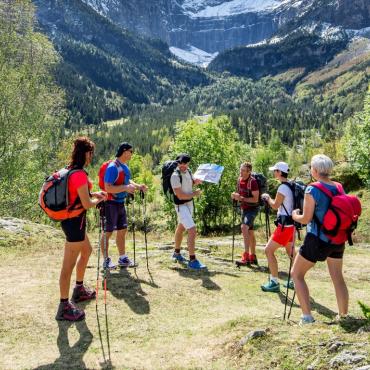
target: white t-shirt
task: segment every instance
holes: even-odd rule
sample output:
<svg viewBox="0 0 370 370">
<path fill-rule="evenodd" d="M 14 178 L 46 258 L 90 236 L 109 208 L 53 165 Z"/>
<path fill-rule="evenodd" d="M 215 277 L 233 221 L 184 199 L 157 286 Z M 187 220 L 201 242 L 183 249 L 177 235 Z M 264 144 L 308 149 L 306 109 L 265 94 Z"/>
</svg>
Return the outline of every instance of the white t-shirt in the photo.
<svg viewBox="0 0 370 370">
<path fill-rule="evenodd" d="M 178 171 L 174 171 L 172 175 L 170 180 L 172 188 L 174 189 L 182 187 L 181 188 L 181 190 L 186 194 L 190 194 L 192 193 L 193 183 L 192 177 L 188 170 L 185 173 L 181 172 L 182 181 L 180 181 L 180 177 L 179 176 Z"/>
<path fill-rule="evenodd" d="M 288 185 L 285 185 L 281 184 L 278 188 L 277 192 L 283 195 L 284 197 L 283 205 L 285 206 L 285 210 L 282 205 L 278 208 L 277 215 L 281 215 L 290 216 L 292 213 L 294 204 L 293 195 L 293 194 L 291 190 Z"/>
</svg>

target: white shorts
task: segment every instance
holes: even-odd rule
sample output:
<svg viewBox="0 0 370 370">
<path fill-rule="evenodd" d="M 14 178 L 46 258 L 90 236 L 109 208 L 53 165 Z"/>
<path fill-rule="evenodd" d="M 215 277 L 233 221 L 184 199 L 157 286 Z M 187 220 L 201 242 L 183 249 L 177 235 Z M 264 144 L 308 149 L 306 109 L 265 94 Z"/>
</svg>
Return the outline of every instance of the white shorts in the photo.
<svg viewBox="0 0 370 370">
<path fill-rule="evenodd" d="M 178 222 L 182 224 L 185 228 L 187 230 L 196 226 L 195 225 L 193 218 L 193 203 L 192 201 L 184 204 L 179 205 L 175 205 L 175 209 L 178 217 Z"/>
</svg>

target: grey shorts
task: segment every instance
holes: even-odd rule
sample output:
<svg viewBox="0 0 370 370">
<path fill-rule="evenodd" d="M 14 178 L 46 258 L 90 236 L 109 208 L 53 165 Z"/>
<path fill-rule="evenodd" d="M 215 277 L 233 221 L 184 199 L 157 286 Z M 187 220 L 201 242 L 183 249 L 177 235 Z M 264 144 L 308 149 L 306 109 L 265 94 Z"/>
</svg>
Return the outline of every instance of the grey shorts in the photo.
<svg viewBox="0 0 370 370">
<path fill-rule="evenodd" d="M 249 226 L 249 229 L 252 230 L 254 229 L 254 221 L 255 219 L 258 214 L 259 209 L 257 208 L 253 209 L 247 209 L 243 210 L 242 208 L 242 218 L 241 222 L 246 225 Z"/>
</svg>

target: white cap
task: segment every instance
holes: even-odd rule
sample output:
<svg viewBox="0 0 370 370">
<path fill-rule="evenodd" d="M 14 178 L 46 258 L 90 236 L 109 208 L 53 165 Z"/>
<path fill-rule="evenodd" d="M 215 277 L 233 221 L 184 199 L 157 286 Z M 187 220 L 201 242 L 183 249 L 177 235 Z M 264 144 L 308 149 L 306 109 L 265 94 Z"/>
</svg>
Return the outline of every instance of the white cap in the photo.
<svg viewBox="0 0 370 370">
<path fill-rule="evenodd" d="M 271 171 L 278 170 L 282 172 L 287 173 L 289 172 L 289 165 L 287 163 L 283 162 L 277 162 L 273 167 L 269 167 L 270 172 Z"/>
</svg>

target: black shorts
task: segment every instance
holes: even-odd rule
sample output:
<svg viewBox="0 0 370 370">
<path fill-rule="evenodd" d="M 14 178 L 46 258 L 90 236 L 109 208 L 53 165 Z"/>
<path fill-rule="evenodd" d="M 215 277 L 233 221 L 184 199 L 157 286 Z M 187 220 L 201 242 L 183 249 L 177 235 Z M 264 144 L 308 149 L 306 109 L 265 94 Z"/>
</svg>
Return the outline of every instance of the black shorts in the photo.
<svg viewBox="0 0 370 370">
<path fill-rule="evenodd" d="M 254 221 L 256 217 L 258 214 L 259 208 L 253 208 L 249 209 L 242 209 L 242 218 L 241 222 L 246 225 L 249 226 L 249 230 L 254 230 Z"/>
<path fill-rule="evenodd" d="M 300 255 L 309 261 L 315 263 L 318 261 L 325 261 L 329 257 L 331 258 L 342 259 L 345 247 L 345 244 L 337 245 L 330 244 L 323 241 L 313 234 L 311 233 L 306 234 L 302 247 L 301 246 L 299 251 Z"/>
<path fill-rule="evenodd" d="M 106 217 L 105 232 L 112 232 L 116 230 L 121 230 L 127 228 L 127 219 L 125 207 L 123 203 L 119 203 L 114 201 L 106 201 L 104 210 Z"/>
<path fill-rule="evenodd" d="M 86 233 L 86 212 L 85 210 L 82 214 L 76 217 L 65 220 L 61 222 L 61 226 L 64 233 L 68 242 L 79 242 L 84 241 Z"/>
</svg>

